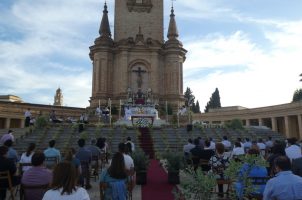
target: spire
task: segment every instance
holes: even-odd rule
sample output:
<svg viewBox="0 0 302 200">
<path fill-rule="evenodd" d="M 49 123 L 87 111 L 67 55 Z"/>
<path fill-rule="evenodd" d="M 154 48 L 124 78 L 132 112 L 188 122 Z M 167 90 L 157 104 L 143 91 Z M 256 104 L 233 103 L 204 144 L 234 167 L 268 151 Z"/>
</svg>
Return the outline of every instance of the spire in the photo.
<svg viewBox="0 0 302 200">
<path fill-rule="evenodd" d="M 179 35 L 178 32 L 176 23 L 175 18 L 173 5 L 171 9 L 170 20 L 169 25 L 168 32 L 167 36 L 169 40 L 172 39 L 177 39 Z"/>
<path fill-rule="evenodd" d="M 111 37 L 111 33 L 109 23 L 108 17 L 108 13 L 106 1 L 105 1 L 103 13 L 103 15 L 99 31 L 100 36 L 103 37 Z"/>
</svg>

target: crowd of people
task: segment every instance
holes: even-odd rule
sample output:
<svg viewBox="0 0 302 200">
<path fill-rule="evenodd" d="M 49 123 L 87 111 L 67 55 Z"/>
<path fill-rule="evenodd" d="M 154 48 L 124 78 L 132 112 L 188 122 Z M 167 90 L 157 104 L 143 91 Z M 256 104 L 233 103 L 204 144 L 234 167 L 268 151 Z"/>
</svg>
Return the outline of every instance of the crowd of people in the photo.
<svg viewBox="0 0 302 200">
<path fill-rule="evenodd" d="M 237 179 L 234 185 L 236 195 L 238 199 L 243 199 L 243 192 L 246 186 L 243 180 L 243 176 L 250 179 L 252 183 L 253 195 L 263 196 L 263 200 L 271 200 L 275 199 L 280 200 L 293 200 L 302 199 L 302 160 L 301 147 L 295 138 L 290 138 L 285 141 L 274 141 L 269 136 L 265 142 L 262 138 L 257 141 L 252 141 L 248 138 L 245 138 L 243 142 L 241 138 L 239 138 L 235 141 L 233 147 L 227 136 L 223 136 L 222 141 L 215 143 L 211 137 L 205 140 L 199 137 L 193 140 L 188 138 L 188 143 L 184 145 L 183 150 L 185 158 L 188 164 L 192 164 L 195 170 L 200 167 L 205 173 L 211 173 L 215 174 L 217 179 L 227 180 L 230 177 L 226 177 L 225 172 L 228 168 L 232 160 L 240 164 L 241 168 L 237 173 Z M 218 195 L 223 197 L 223 185 L 218 185 Z M 247 163 L 244 158 L 249 156 L 254 158 L 253 163 Z M 268 165 L 259 165 L 255 160 L 261 160 Z M 256 180 L 261 180 L 261 183 L 254 181 Z"/>
<path fill-rule="evenodd" d="M 134 174 L 134 163 L 131 155 L 135 150 L 135 146 L 130 137 L 126 138 L 124 142 L 119 143 L 118 148 L 118 152 L 114 153 L 110 161 L 109 156 L 110 148 L 105 138 L 92 139 L 87 146 L 85 139 L 78 139 L 78 149 L 71 148 L 63 154 L 55 147 L 56 141 L 50 140 L 48 146 L 43 152 L 37 151 L 35 143 L 30 143 L 25 152 L 18 152 L 13 148 L 14 138 L 13 131 L 10 130 L 0 138 L 0 172 L 8 171 L 11 179 L 12 185 L 33 186 L 45 186 L 39 190 L 27 189 L 22 193 L 29 199 L 90 199 L 89 195 L 87 191 L 91 188 L 90 179 L 91 175 L 100 175 L 100 183 L 104 191 L 104 197 L 107 198 L 114 196 L 117 198 L 126 199 L 127 193 L 126 185 L 131 182 Z M 302 156 L 301 147 L 295 138 L 290 138 L 285 141 L 274 141 L 269 136 L 266 141 L 259 139 L 256 141 L 252 141 L 248 138 L 243 139 L 238 138 L 233 143 L 224 135 L 220 142 L 216 142 L 211 138 L 204 139 L 200 137 L 193 139 L 188 139 L 188 143 L 183 147 L 184 157 L 187 163 L 192 165 L 194 169 L 200 168 L 206 173 L 213 173 L 217 179 L 226 180 L 229 178 L 225 173 L 232 161 L 240 163 L 240 168 L 237 173 L 237 179 L 234 184 L 235 193 L 238 199 L 243 198 L 246 185 L 242 177 L 246 176 L 251 179 L 263 178 L 265 181 L 260 184 L 252 181 L 254 189 L 253 194 L 258 194 L 263 195 L 264 200 L 276 199 L 281 200 L 302 199 Z M 0 181 L 0 200 L 5 199 L 6 195 L 6 190 L 9 186 L 7 181 Z M 243 159 L 249 156 L 265 161 L 267 165 L 260 165 L 256 162 L 252 164 Z M 94 166 L 99 166 L 100 162 L 108 163 L 109 167 L 100 171 Z M 224 196 L 224 188 L 222 184 L 218 184 L 218 196 Z"/>
<path fill-rule="evenodd" d="M 118 149 L 119 151 L 113 155 L 111 163 L 108 169 L 100 171 L 94 166 L 99 166 L 100 162 L 109 163 L 109 146 L 105 138 L 92 139 L 90 145 L 86 145 L 85 139 L 78 139 L 78 149 L 71 148 L 62 155 L 59 149 L 55 148 L 56 140 L 50 140 L 48 148 L 42 152 L 36 150 L 36 143 L 30 143 L 25 153 L 17 152 L 13 147 L 14 137 L 11 130 L 0 138 L 0 172 L 4 172 L 8 171 L 13 186 L 22 185 L 20 195 L 24 195 L 27 199 L 36 200 L 41 199 L 45 200 L 52 199 L 73 199 L 86 200 L 90 199 L 89 195 L 87 191 L 92 187 L 90 183 L 91 175 L 97 176 L 100 172 L 100 181 L 104 184 L 110 184 L 106 191 L 106 195 L 112 195 L 112 191 L 117 189 L 121 192 L 121 182 L 115 184 L 113 180 L 120 180 L 127 181 L 127 178 L 134 174 L 134 164 L 129 152 L 133 152 L 135 148 L 130 136 L 123 142 L 119 144 Z M 0 179 L 0 200 L 6 199 L 6 195 L 9 184 L 8 180 Z M 126 195 L 127 191 L 123 190 L 124 193 L 119 192 L 118 195 Z M 36 189 L 31 189 L 32 186 L 37 187 Z"/>
</svg>

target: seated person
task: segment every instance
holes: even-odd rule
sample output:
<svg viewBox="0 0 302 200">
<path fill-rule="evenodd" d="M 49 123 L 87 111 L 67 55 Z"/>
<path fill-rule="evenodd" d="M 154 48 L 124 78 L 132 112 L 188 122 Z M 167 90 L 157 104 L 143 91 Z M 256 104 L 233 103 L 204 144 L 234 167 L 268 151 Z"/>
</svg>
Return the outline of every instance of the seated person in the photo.
<svg viewBox="0 0 302 200">
<path fill-rule="evenodd" d="M 22 175 L 21 183 L 27 186 L 33 186 L 46 185 L 51 183 L 52 177 L 52 172 L 44 166 L 45 156 L 43 153 L 37 152 L 32 157 L 32 158 L 31 162 L 33 167 L 24 172 L 23 177 Z M 39 189 L 41 190 L 33 189 L 34 190 L 28 189 L 28 191 L 25 191 L 25 199 L 37 200 L 42 199 L 43 196 L 47 189 Z"/>
<path fill-rule="evenodd" d="M 268 177 L 268 173 L 266 167 L 260 166 L 258 166 L 255 164 L 252 165 L 247 163 L 244 163 L 238 175 L 239 178 L 235 184 L 236 194 L 239 199 L 242 199 L 244 194 L 244 188 L 245 186 L 243 182 L 242 177 L 248 177 L 252 179 L 254 177 Z M 263 194 L 265 186 L 266 185 L 254 185 L 253 188 L 254 189 L 253 194 Z M 248 155 L 246 156 L 255 156 L 260 157 L 260 152 L 258 149 L 252 148 L 248 150 Z"/>
<path fill-rule="evenodd" d="M 132 175 L 134 174 L 134 162 L 131 156 L 127 154 L 128 152 L 126 144 L 122 143 L 119 143 L 118 149 L 120 153 L 124 156 L 125 169 L 127 173 L 127 175 L 131 176 Z"/>
<path fill-rule="evenodd" d="M 79 139 L 78 142 L 79 149 L 75 156 L 76 158 L 80 160 L 81 164 L 82 173 L 80 179 L 81 185 L 85 185 L 84 184 L 85 181 L 86 189 L 90 189 L 91 188 L 90 181 L 90 171 L 89 164 L 90 164 L 92 159 L 92 155 L 91 151 L 88 150 L 85 146 L 85 140 L 83 139 Z"/>
<path fill-rule="evenodd" d="M 81 164 L 79 159 L 75 157 L 76 151 L 74 148 L 70 148 L 68 151 L 64 161 L 69 162 L 73 163 L 72 164 L 76 169 L 79 175 L 80 173 L 81 175 Z"/>
<path fill-rule="evenodd" d="M 36 146 L 35 143 L 30 143 L 28 147 L 26 152 L 24 152 L 21 156 L 20 163 L 31 163 L 32 159 L 33 154 L 34 156 L 34 151 Z M 31 168 L 30 166 L 23 166 L 22 169 L 22 171 L 25 171 Z"/>
<path fill-rule="evenodd" d="M 127 178 L 127 174 L 125 170 L 125 166 L 123 154 L 118 152 L 118 153 L 114 154 L 110 167 L 106 170 L 102 171 L 100 179 L 100 183 L 104 183 L 106 185 L 105 188 L 106 188 L 104 194 L 105 199 L 126 199 L 127 193 L 126 186 Z M 120 197 L 118 198 L 113 198 L 115 197 Z"/>
<path fill-rule="evenodd" d="M 199 143 L 199 139 L 197 137 L 195 140 L 194 138 L 194 143 L 195 147 L 190 150 L 192 160 L 194 168 L 194 169 L 198 169 L 197 168 L 199 164 L 200 158 L 203 151 L 204 150 L 200 147 Z"/>
<path fill-rule="evenodd" d="M 57 165 L 54 169 L 52 182 L 50 187 L 51 189 L 46 192 L 42 200 L 72 200 L 70 199 L 79 200 L 90 200 L 89 196 L 87 192 L 84 188 L 80 187 L 77 186 L 77 183 L 78 175 L 74 166 L 69 162 L 64 162 L 57 164 Z"/>
<path fill-rule="evenodd" d="M 15 162 L 7 158 L 8 151 L 8 147 L 4 146 L 0 146 L 0 172 L 8 171 L 10 172 L 10 176 L 12 180 L 12 185 L 15 186 L 20 184 L 20 177 L 13 175 L 15 174 L 17 169 L 16 168 Z M 1 200 L 6 198 L 6 189 L 4 189 L 9 187 L 8 182 L 7 180 L 2 180 L 1 178 L 0 183 L 0 198 Z"/>
<path fill-rule="evenodd" d="M 298 176 L 293 174 L 291 170 L 291 164 L 290 159 L 286 156 L 280 156 L 275 159 L 274 164 L 274 170 L 276 173 L 275 177 L 274 177 L 267 182 L 263 196 L 263 200 L 301 200 L 302 198 L 302 178 Z"/>
<path fill-rule="evenodd" d="M 4 146 L 8 147 L 8 151 L 7 158 L 12 160 L 16 163 L 18 162 L 20 158 L 19 155 L 18 155 L 16 150 L 12 147 L 13 145 L 13 141 L 11 140 L 6 140 L 8 141 L 4 142 Z"/>
<path fill-rule="evenodd" d="M 244 156 L 245 155 L 244 148 L 242 147 L 240 142 L 236 141 L 234 145 L 235 145 L 232 151 L 231 156 L 233 159 L 238 159 L 236 160 L 240 161 L 240 157 Z"/>
<path fill-rule="evenodd" d="M 58 163 L 56 163 L 49 161 L 47 161 L 47 158 L 51 157 L 55 157 L 57 158 L 57 162 L 59 162 L 61 159 L 61 154 L 59 150 L 54 147 L 56 142 L 55 140 L 50 140 L 49 142 L 49 146 L 44 152 L 45 158 L 46 156 L 46 161 L 45 163 L 47 167 L 51 167 Z"/>
<path fill-rule="evenodd" d="M 209 163 L 211 167 L 212 172 L 216 175 L 217 179 L 225 179 L 224 175 L 224 171 L 229 165 L 229 157 L 225 155 L 225 149 L 223 144 L 221 143 L 217 143 L 215 146 L 216 150 L 216 154 L 211 157 L 209 161 Z M 223 185 L 219 183 L 218 188 L 219 196 L 222 197 L 223 197 Z"/>
<path fill-rule="evenodd" d="M 210 158 L 215 154 L 214 150 L 210 149 L 210 146 L 211 144 L 209 140 L 205 140 L 205 144 L 204 148 L 201 152 L 200 157 L 201 160 L 206 161 L 207 161 L 207 164 L 203 163 L 201 165 L 203 171 L 209 171 L 211 168 L 208 163 L 209 163 Z"/>
</svg>

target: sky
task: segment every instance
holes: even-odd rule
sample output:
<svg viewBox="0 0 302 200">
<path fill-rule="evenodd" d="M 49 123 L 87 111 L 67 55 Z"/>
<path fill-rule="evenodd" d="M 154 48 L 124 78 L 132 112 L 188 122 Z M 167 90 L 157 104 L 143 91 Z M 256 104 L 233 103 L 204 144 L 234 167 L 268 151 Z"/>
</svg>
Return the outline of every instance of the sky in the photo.
<svg viewBox="0 0 302 200">
<path fill-rule="evenodd" d="M 222 106 L 242 106 L 251 108 L 282 104 L 291 102 L 294 91 L 302 86 L 299 76 L 302 72 L 302 0 L 177 0 L 173 3 L 181 42 L 188 51 L 186 60 L 184 64 L 184 90 L 189 87 L 199 102 L 202 112 L 215 88 L 219 89 Z M 64 105 L 75 107 L 88 107 L 92 88 L 92 65 L 89 55 L 89 46 L 93 45 L 94 39 L 99 36 L 98 31 L 102 15 L 104 0 L 0 0 L 0 95 L 12 94 L 21 97 L 25 102 L 52 105 L 55 92 L 58 87 L 62 88 L 64 99 Z M 171 6 L 171 0 L 164 0 L 165 7 L 164 12 L 165 36 L 167 31 Z M 114 0 L 107 0 L 109 12 L 110 25 L 113 33 L 114 9 Z"/>
</svg>

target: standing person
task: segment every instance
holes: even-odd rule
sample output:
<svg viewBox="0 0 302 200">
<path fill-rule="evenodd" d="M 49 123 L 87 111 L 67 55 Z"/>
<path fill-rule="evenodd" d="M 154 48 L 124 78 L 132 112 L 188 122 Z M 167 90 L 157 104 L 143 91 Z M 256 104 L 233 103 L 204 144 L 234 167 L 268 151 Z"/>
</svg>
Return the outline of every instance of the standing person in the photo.
<svg viewBox="0 0 302 200">
<path fill-rule="evenodd" d="M 80 187 L 77 186 L 77 183 L 78 175 L 74 166 L 69 162 L 63 162 L 58 164 L 55 168 L 53 172 L 53 177 L 51 185 L 51 189 L 46 192 L 42 200 L 90 200 L 90 198 L 87 192 L 84 188 Z"/>
<path fill-rule="evenodd" d="M 298 200 L 302 199 L 302 178 L 298 176 L 293 174 L 291 170 L 291 163 L 289 158 L 285 156 L 279 156 L 279 157 L 275 159 L 274 164 L 275 170 L 277 173 L 274 178 L 270 179 L 267 183 L 263 194 L 263 200 Z"/>
<path fill-rule="evenodd" d="M 11 140 L 14 141 L 13 131 L 11 130 L 10 129 L 7 133 L 2 136 L 0 140 L 0 144 L 4 144 L 7 140 Z"/>
<path fill-rule="evenodd" d="M 31 115 L 30 108 L 28 108 L 25 112 L 24 117 L 25 115 L 25 127 L 29 127 L 30 125 L 30 121 Z"/>
<path fill-rule="evenodd" d="M 34 154 L 35 147 L 36 147 L 35 143 L 30 143 L 28 147 L 26 152 L 24 152 L 21 156 L 20 163 L 31 163 L 33 154 Z M 25 171 L 31 168 L 30 166 L 24 166 L 22 169 L 22 171 Z"/>
</svg>

